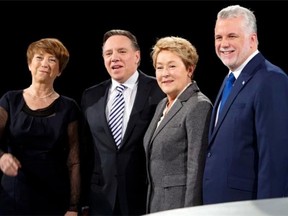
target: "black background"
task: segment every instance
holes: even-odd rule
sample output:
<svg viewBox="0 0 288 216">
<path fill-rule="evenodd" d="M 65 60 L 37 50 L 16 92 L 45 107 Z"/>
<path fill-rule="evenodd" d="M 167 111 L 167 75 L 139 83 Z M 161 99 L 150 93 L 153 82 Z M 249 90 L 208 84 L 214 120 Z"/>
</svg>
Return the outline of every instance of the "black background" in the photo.
<svg viewBox="0 0 288 216">
<path fill-rule="evenodd" d="M 79 103 L 83 89 L 109 78 L 108 74 L 105 70 L 101 53 L 102 37 L 105 32 L 113 28 L 120 28 L 130 30 L 138 39 L 142 55 L 140 69 L 147 74 L 155 76 L 150 55 L 151 48 L 158 38 L 165 36 L 180 36 L 186 38 L 197 48 L 199 56 L 199 62 L 195 72 L 195 78 L 201 90 L 214 102 L 216 95 L 224 77 L 228 70 L 216 56 L 214 48 L 214 28 L 217 12 L 222 8 L 232 4 L 239 4 L 249 8 L 254 11 L 257 19 L 258 27 L 259 49 L 266 58 L 288 72 L 287 55 L 288 42 L 287 31 L 287 20 L 288 7 L 285 1 L 146 1 L 9 1 L 0 2 L 1 73 L 0 84 L 0 95 L 9 90 L 25 88 L 30 85 L 31 79 L 26 60 L 26 49 L 31 42 L 45 37 L 55 37 L 61 40 L 70 51 L 70 60 L 62 75 L 56 80 L 55 88 L 59 93 L 75 98 Z"/>
</svg>

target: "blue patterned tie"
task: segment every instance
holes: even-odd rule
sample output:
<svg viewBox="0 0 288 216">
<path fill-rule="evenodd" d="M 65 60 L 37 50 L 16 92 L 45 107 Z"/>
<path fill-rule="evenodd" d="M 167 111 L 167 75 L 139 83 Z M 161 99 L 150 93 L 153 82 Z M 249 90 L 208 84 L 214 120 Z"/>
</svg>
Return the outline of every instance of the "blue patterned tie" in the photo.
<svg viewBox="0 0 288 216">
<path fill-rule="evenodd" d="M 122 126 L 124 111 L 125 103 L 124 99 L 123 92 L 126 87 L 125 86 L 121 84 L 121 85 L 116 87 L 116 89 L 118 92 L 118 93 L 114 99 L 112 105 L 110 113 L 109 118 L 108 124 L 110 128 L 116 144 L 117 148 L 119 148 L 122 140 Z"/>
<path fill-rule="evenodd" d="M 226 81 L 224 89 L 222 95 L 220 107 L 219 112 L 220 113 L 229 95 L 233 85 L 236 79 L 235 78 L 232 72 L 229 75 L 228 79 Z"/>
</svg>

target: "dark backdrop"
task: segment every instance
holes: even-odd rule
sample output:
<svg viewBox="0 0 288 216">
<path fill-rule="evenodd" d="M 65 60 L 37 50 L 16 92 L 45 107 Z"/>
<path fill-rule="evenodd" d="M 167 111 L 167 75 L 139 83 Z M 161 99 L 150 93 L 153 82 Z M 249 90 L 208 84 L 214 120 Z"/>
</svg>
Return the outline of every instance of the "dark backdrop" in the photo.
<svg viewBox="0 0 288 216">
<path fill-rule="evenodd" d="M 155 76 L 150 55 L 151 48 L 157 38 L 171 35 L 184 37 L 192 42 L 197 48 L 200 58 L 195 73 L 195 78 L 201 90 L 214 102 L 218 90 L 225 75 L 228 71 L 217 57 L 214 50 L 214 26 L 217 12 L 222 8 L 231 4 L 239 4 L 254 10 L 258 24 L 259 49 L 271 62 L 280 66 L 287 72 L 288 68 L 286 51 L 288 47 L 288 40 L 286 32 L 287 20 L 287 9 L 286 2 L 279 1 L 148 1 L 44 1 L 9 1 L 0 3 L 1 72 L 0 87 L 0 95 L 9 90 L 25 88 L 30 85 L 31 80 L 26 61 L 26 49 L 31 42 L 44 37 L 55 37 L 60 39 L 69 49 L 71 57 L 67 67 L 61 76 L 56 81 L 55 88 L 58 92 L 74 98 L 79 102 L 83 89 L 109 78 L 105 70 L 101 54 L 102 38 L 104 32 L 113 28 L 121 28 L 129 30 L 137 36 L 142 52 L 142 58 L 140 68 L 143 72 Z"/>
</svg>

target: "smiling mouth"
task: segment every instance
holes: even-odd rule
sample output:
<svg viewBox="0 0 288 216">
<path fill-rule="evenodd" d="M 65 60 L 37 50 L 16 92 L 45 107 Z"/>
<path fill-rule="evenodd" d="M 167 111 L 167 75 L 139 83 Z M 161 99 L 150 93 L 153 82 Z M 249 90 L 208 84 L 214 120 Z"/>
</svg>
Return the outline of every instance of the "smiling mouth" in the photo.
<svg viewBox="0 0 288 216">
<path fill-rule="evenodd" d="M 118 66 L 113 66 L 110 68 L 114 69 L 118 69 L 122 67 L 123 66 L 116 65 Z"/>
<path fill-rule="evenodd" d="M 163 84 L 172 83 L 174 81 L 172 80 L 165 80 L 167 81 L 162 81 Z"/>
<path fill-rule="evenodd" d="M 228 55 L 234 52 L 235 51 L 220 51 L 222 54 L 227 55 Z"/>
</svg>

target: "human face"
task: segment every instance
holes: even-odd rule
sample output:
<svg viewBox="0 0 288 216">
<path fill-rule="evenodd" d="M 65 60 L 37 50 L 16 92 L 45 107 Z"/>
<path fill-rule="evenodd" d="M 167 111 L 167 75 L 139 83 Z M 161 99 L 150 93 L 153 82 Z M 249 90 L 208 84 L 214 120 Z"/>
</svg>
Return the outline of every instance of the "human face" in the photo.
<svg viewBox="0 0 288 216">
<path fill-rule="evenodd" d="M 105 67 L 111 77 L 112 78 L 120 83 L 124 83 L 137 69 L 140 58 L 140 51 L 135 50 L 129 38 L 125 36 L 119 35 L 115 35 L 108 38 L 103 47 L 103 55 Z"/>
<path fill-rule="evenodd" d="M 168 97 L 170 100 L 174 100 L 183 89 L 191 82 L 191 78 L 193 71 L 193 67 L 191 67 L 187 69 L 186 68 L 182 60 L 179 56 L 172 52 L 171 51 L 163 50 L 164 51 L 160 51 L 157 57 L 156 62 L 156 77 L 158 84 L 162 90 Z"/>
<path fill-rule="evenodd" d="M 59 68 L 59 62 L 57 58 L 53 55 L 45 52 L 40 52 L 42 53 L 35 53 L 32 59 L 30 64 L 28 65 L 29 69 L 31 72 L 33 80 L 34 81 L 42 83 L 47 83 L 52 82 L 54 81 L 56 77 L 60 75 Z"/>
<path fill-rule="evenodd" d="M 244 25 L 244 21 L 243 17 L 237 17 L 239 18 L 217 19 L 215 27 L 215 50 L 217 55 L 226 66 L 232 71 L 238 68 L 257 48 L 256 42 L 257 38 L 256 33 L 249 33 L 247 29 Z"/>
</svg>

